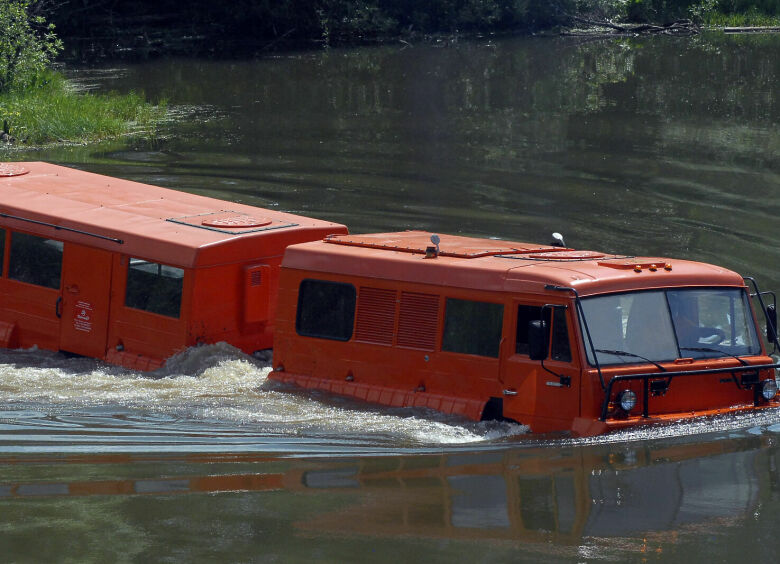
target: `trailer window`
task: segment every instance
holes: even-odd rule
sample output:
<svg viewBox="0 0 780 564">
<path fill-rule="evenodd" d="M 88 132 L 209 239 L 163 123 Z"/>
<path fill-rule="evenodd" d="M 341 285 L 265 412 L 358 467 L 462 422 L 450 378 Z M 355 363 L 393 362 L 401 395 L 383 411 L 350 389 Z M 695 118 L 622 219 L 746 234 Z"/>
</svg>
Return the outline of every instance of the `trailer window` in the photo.
<svg viewBox="0 0 780 564">
<path fill-rule="evenodd" d="M 298 302 L 296 318 L 296 332 L 300 335 L 342 341 L 347 341 L 352 337 L 355 317 L 356 295 L 356 289 L 352 284 L 310 279 L 306 279 L 301 282 L 299 289 Z"/>
<path fill-rule="evenodd" d="M 502 333 L 503 315 L 503 305 L 499 304 L 447 298 L 446 305 L 444 331 L 441 350 L 497 358 L 499 354 L 499 347 Z"/>
<path fill-rule="evenodd" d="M 125 303 L 127 307 L 176 318 L 180 316 L 184 272 L 182 269 L 131 257 L 129 262 Z"/>
<path fill-rule="evenodd" d="M 9 278 L 22 282 L 59 290 L 62 268 L 63 242 L 22 233 L 13 233 L 11 239 L 9 271 Z"/>
</svg>

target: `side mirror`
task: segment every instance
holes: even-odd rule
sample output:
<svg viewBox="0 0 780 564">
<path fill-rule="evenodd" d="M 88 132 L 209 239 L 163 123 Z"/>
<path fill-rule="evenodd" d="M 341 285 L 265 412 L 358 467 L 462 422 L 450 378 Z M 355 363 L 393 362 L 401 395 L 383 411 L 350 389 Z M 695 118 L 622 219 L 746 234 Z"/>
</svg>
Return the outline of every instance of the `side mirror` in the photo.
<svg viewBox="0 0 780 564">
<path fill-rule="evenodd" d="M 766 329 L 766 337 L 769 342 L 774 342 L 777 338 L 777 323 L 778 321 L 776 308 L 774 304 L 771 304 L 767 306 L 765 311 L 766 315 L 767 324 Z"/>
<path fill-rule="evenodd" d="M 534 320 L 529 322 L 528 329 L 529 356 L 531 360 L 538 361 L 542 361 L 546 359 L 548 355 L 549 343 L 549 335 L 548 324 L 542 320 Z"/>
</svg>

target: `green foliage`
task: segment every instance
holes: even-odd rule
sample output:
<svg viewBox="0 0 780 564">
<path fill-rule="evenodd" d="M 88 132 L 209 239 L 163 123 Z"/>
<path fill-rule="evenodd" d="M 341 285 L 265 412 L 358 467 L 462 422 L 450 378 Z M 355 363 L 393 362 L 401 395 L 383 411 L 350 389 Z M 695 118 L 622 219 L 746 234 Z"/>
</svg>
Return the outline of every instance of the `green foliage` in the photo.
<svg viewBox="0 0 780 564">
<path fill-rule="evenodd" d="M 690 18 L 692 8 L 702 3 L 702 0 L 628 0 L 626 7 L 628 19 L 632 21 L 666 23 L 680 19 Z"/>
<path fill-rule="evenodd" d="M 129 132 L 150 131 L 164 118 L 166 110 L 164 104 L 157 106 L 147 103 L 141 94 L 133 93 L 122 95 L 112 93 L 99 95 L 79 93 L 72 90 L 65 79 L 57 73 L 45 71 L 41 85 L 33 89 L 0 94 L 0 118 L 5 122 L 8 133 L 20 142 L 30 144 L 41 144 L 51 142 L 71 142 L 80 143 L 118 136 Z"/>
<path fill-rule="evenodd" d="M 532 0 L 433 0 L 423 3 L 416 0 L 320 0 L 318 12 L 323 35 L 328 41 L 346 39 L 353 37 L 368 38 L 415 33 L 429 34 L 480 31 L 497 31 L 509 29 L 537 29 L 565 23 L 576 8 L 576 0 L 550 0 L 543 2 Z"/>
<path fill-rule="evenodd" d="M 751 11 L 744 14 L 725 14 L 717 11 L 713 11 L 703 15 L 701 19 L 704 24 L 715 27 L 739 27 L 762 26 L 775 27 L 780 26 L 780 16 L 773 16 L 760 13 L 756 11 Z"/>
<path fill-rule="evenodd" d="M 206 36 L 210 41 L 227 39 L 236 41 L 280 38 L 278 37 L 305 38 L 316 37 L 320 34 L 318 12 L 322 0 L 232 0 L 228 2 L 216 2 L 209 0 L 121 0 L 36 0 L 36 4 L 55 22 L 63 37 L 90 37 L 96 34 L 102 37 L 121 37 L 127 35 L 136 39 L 168 33 L 181 39 L 181 35 Z"/>
<path fill-rule="evenodd" d="M 40 83 L 43 75 L 53 57 L 62 49 L 62 44 L 55 36 L 51 25 L 46 25 L 42 17 L 29 15 L 30 0 L 0 0 L 0 93 L 8 92 L 12 90 L 30 88 Z"/>
<path fill-rule="evenodd" d="M 141 95 L 132 93 L 128 95 L 109 94 L 105 95 L 82 94 L 72 91 L 64 77 L 49 68 L 52 60 L 62 48 L 62 43 L 55 37 L 52 25 L 46 25 L 42 17 L 30 14 L 34 4 L 29 0 L 0 0 L 0 121 L 3 131 L 18 142 L 37 144 L 55 141 L 84 142 L 115 136 L 138 129 L 149 129 L 162 119 L 166 109 L 146 103 Z"/>
<path fill-rule="evenodd" d="M 703 22 L 707 20 L 710 14 L 714 13 L 717 8 L 718 0 L 703 0 L 691 7 L 690 12 L 692 19 L 698 22 Z"/>
<path fill-rule="evenodd" d="M 227 3 L 217 3 L 210 0 L 155 0 L 129 0 L 121 2 L 105 0 L 60 0 L 56 2 L 38 1 L 50 7 L 52 17 L 65 32 L 84 37 L 98 29 L 104 34 L 120 34 L 132 27 L 134 36 L 144 36 L 144 24 L 188 30 L 192 34 L 220 34 L 234 39 L 267 40 L 283 37 L 293 39 L 323 38 L 330 43 L 348 42 L 414 34 L 430 34 L 479 31 L 486 32 L 514 29 L 533 29 L 565 23 L 570 15 L 575 13 L 578 0 L 408 0 L 237 0 Z"/>
<path fill-rule="evenodd" d="M 730 14 L 745 14 L 752 12 L 769 15 L 780 16 L 780 0 L 717 0 L 717 8 L 720 12 Z"/>
<path fill-rule="evenodd" d="M 684 18 L 708 21 L 715 14 L 732 15 L 741 14 L 780 16 L 780 0 L 427 0 L 423 2 L 419 0 L 234 0 L 222 3 L 211 0 L 124 0 L 42 0 L 0 0 L 15 5 L 31 5 L 39 12 L 46 12 L 66 35 L 85 37 L 97 32 L 101 37 L 126 36 L 132 41 L 154 35 L 163 42 L 184 36 L 202 36 L 208 49 L 215 47 L 215 41 L 265 41 L 275 45 L 279 39 L 298 40 L 325 39 L 327 43 L 351 42 L 409 35 L 463 32 L 489 32 L 507 30 L 536 30 L 568 24 L 571 16 L 579 15 L 593 19 L 624 19 L 662 23 Z"/>
<path fill-rule="evenodd" d="M 702 11 L 701 18 L 707 25 L 720 26 L 776 26 L 780 24 L 780 0 L 709 0 L 705 2 L 707 9 Z"/>
<path fill-rule="evenodd" d="M 780 16 L 780 0 L 627 0 L 625 9 L 627 18 L 633 21 L 662 22 L 669 22 L 677 19 L 690 18 L 708 23 L 712 23 L 717 20 L 724 21 L 731 17 L 733 22 L 740 21 L 744 23 L 749 22 L 753 25 L 767 24 L 772 22 L 771 16 Z"/>
<path fill-rule="evenodd" d="M 576 11 L 580 16 L 584 16 L 594 20 L 610 20 L 625 17 L 626 0 L 577 0 Z"/>
</svg>

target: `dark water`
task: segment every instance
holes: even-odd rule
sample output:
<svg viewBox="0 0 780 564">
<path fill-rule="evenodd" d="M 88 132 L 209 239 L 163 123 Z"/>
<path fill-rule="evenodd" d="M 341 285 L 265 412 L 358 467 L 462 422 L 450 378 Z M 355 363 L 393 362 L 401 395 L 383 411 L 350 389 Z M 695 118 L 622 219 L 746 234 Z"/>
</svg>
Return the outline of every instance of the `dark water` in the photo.
<svg viewBox="0 0 780 564">
<path fill-rule="evenodd" d="M 219 346 L 184 353 L 152 380 L 130 371 L 38 351 L 13 351 L 0 354 L 0 552 L 2 561 L 425 561 L 736 561 L 774 562 L 780 546 L 776 531 L 780 518 L 780 413 L 697 421 L 592 440 L 529 436 L 519 425 L 474 423 L 420 411 L 380 409 L 322 395 L 289 392 L 266 381 L 268 366 Z M 756 277 L 765 290 L 780 287 L 780 249 L 776 242 L 780 184 L 780 36 L 729 37 L 713 35 L 690 39 L 663 38 L 605 41 L 570 39 L 514 39 L 292 54 L 252 61 L 163 60 L 131 66 L 67 70 L 82 88 L 144 90 L 151 98 L 167 97 L 174 117 L 159 141 L 131 138 L 101 145 L 51 148 L 32 152 L 0 151 L 3 160 L 47 160 L 101 173 L 347 223 L 353 231 L 421 229 L 540 242 L 561 230 L 569 246 L 632 254 L 663 255 L 714 262 Z"/>
</svg>

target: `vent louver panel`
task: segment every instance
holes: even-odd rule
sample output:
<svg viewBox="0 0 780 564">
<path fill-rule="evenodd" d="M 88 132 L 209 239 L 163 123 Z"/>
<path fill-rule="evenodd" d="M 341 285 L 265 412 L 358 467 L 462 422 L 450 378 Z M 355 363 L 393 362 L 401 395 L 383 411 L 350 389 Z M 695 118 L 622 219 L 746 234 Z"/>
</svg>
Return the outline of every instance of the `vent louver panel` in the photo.
<svg viewBox="0 0 780 564">
<path fill-rule="evenodd" d="M 249 283 L 251 287 L 256 287 L 262 285 L 262 278 L 263 278 L 261 270 L 257 269 L 250 272 L 250 279 Z"/>
<path fill-rule="evenodd" d="M 427 350 L 434 350 L 436 342 L 439 307 L 439 299 L 438 295 L 403 292 L 401 296 L 397 344 L 399 346 Z"/>
<path fill-rule="evenodd" d="M 396 294 L 395 290 L 361 287 L 359 293 L 358 307 L 355 334 L 355 341 L 386 345 L 392 345 L 396 303 Z"/>
</svg>

